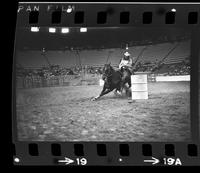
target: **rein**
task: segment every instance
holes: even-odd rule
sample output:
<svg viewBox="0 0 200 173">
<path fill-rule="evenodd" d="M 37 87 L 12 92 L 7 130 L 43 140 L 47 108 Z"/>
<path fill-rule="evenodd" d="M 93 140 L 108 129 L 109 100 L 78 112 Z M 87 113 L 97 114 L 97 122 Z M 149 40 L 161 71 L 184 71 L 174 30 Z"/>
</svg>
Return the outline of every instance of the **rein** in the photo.
<svg viewBox="0 0 200 173">
<path fill-rule="evenodd" d="M 112 73 L 109 75 L 104 75 L 108 78 L 111 77 L 113 74 Z"/>
</svg>

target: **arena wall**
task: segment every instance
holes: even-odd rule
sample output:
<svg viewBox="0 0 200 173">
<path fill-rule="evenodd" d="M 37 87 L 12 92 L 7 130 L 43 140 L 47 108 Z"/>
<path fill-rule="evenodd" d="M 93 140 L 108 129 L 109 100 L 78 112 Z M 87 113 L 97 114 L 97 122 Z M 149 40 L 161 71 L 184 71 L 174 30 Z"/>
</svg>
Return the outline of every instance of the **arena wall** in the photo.
<svg viewBox="0 0 200 173">
<path fill-rule="evenodd" d="M 99 83 L 100 75 L 94 74 L 89 74 L 87 75 L 73 75 L 57 76 L 53 76 L 48 78 L 40 77 L 17 77 L 16 80 L 16 87 L 19 88 L 35 88 L 44 87 L 63 86 L 71 86 L 90 85 L 98 85 Z"/>
<path fill-rule="evenodd" d="M 171 81 L 190 81 L 190 75 L 184 75 L 182 76 L 156 76 L 155 78 L 156 82 Z"/>
</svg>

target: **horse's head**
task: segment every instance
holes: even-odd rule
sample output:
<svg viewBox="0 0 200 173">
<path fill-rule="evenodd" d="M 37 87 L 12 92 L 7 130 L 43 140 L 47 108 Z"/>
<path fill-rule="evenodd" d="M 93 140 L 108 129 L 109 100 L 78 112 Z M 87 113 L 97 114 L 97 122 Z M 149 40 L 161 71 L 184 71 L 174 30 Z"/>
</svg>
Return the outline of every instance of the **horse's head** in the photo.
<svg viewBox="0 0 200 173">
<path fill-rule="evenodd" d="M 107 78 L 111 76 L 113 72 L 113 69 L 111 65 L 110 66 L 110 62 L 109 64 L 105 64 L 103 68 L 102 74 L 102 78 L 103 80 L 107 80 Z"/>
</svg>

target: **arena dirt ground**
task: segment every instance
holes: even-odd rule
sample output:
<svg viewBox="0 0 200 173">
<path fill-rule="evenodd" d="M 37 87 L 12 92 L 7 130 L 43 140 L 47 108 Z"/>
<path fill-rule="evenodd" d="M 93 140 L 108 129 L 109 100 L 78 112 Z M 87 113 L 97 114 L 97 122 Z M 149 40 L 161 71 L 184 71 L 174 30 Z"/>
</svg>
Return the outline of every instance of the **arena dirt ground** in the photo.
<svg viewBox="0 0 200 173">
<path fill-rule="evenodd" d="M 117 96 L 113 92 L 96 101 L 91 101 L 91 98 L 99 94 L 102 88 L 102 87 L 96 85 L 84 86 L 50 87 L 49 88 L 17 89 L 16 101 L 17 107 L 16 105 L 18 139 L 24 141 L 132 141 L 136 142 L 145 141 L 186 141 L 190 140 L 190 87 L 189 82 L 162 82 L 158 83 L 148 83 L 149 95 L 149 100 L 139 100 L 134 102 L 130 102 L 130 98 Z"/>
</svg>

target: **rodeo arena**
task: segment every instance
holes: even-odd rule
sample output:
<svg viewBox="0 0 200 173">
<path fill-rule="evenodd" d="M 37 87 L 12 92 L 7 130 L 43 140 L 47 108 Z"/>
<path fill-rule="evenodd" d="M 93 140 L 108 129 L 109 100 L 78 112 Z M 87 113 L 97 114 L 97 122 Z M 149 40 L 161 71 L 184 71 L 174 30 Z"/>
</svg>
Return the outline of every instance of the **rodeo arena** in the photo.
<svg viewBox="0 0 200 173">
<path fill-rule="evenodd" d="M 15 56 L 16 86 L 16 104 L 18 139 L 22 141 L 131 141 L 135 142 L 148 141 L 186 141 L 190 140 L 190 33 L 184 30 L 163 29 L 141 30 L 130 28 L 66 28 L 27 27 L 19 28 L 17 32 Z M 121 82 L 123 74 L 119 66 L 124 56 L 128 56 L 132 62 L 130 69 L 130 76 L 131 85 L 124 84 L 124 88 L 112 89 L 101 96 L 100 94 L 108 81 L 108 77 L 112 77 L 112 73 L 106 76 L 105 66 L 109 65 L 113 71 L 118 73 Z"/>
</svg>

